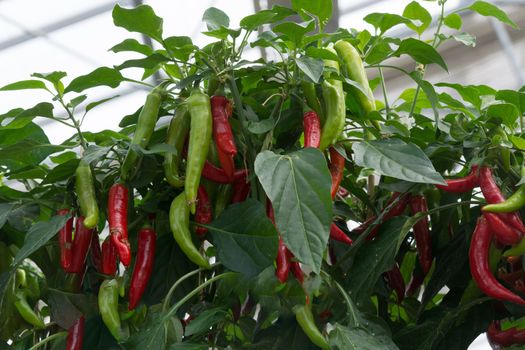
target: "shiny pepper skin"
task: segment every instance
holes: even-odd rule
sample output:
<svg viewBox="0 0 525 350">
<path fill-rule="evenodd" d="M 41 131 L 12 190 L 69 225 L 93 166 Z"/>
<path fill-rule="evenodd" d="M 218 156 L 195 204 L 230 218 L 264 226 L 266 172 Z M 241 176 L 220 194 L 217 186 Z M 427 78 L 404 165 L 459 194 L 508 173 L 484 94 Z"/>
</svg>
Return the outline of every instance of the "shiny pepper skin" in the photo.
<svg viewBox="0 0 525 350">
<path fill-rule="evenodd" d="M 170 123 L 167 134 L 166 143 L 167 144 L 175 148 L 176 153 L 166 153 L 164 160 L 164 171 L 166 179 L 171 186 L 178 188 L 184 186 L 184 178 L 179 175 L 179 167 L 182 159 L 183 149 L 190 126 L 190 117 L 187 109 L 183 107 L 179 107 L 176 111 Z"/>
<path fill-rule="evenodd" d="M 112 335 L 117 341 L 120 341 L 122 337 L 121 324 L 118 307 L 119 291 L 119 286 L 116 279 L 109 280 L 104 280 L 100 287 L 98 295 L 98 305 L 101 316 L 104 323 Z"/>
<path fill-rule="evenodd" d="M 494 348 L 500 346 L 505 347 L 509 347 L 513 345 L 521 345 L 525 344 L 525 330 L 514 327 L 508 329 L 503 331 L 501 328 L 501 323 L 498 319 L 498 321 L 492 321 L 487 330 L 487 337 L 490 343 Z"/>
<path fill-rule="evenodd" d="M 338 227 L 335 223 L 332 223 L 330 229 L 330 238 L 348 245 L 352 245 L 353 242 L 351 238 L 347 236 L 345 232 Z"/>
<path fill-rule="evenodd" d="M 479 166 L 472 166 L 470 173 L 465 177 L 457 179 L 452 179 L 446 180 L 447 185 L 443 185 L 437 184 L 435 185 L 437 188 L 446 192 L 455 193 L 465 193 L 470 191 L 479 185 L 478 180 L 478 174 Z"/>
<path fill-rule="evenodd" d="M 195 221 L 196 225 L 195 232 L 198 237 L 203 238 L 208 231 L 207 228 L 197 224 L 208 224 L 212 221 L 213 217 L 212 212 L 212 208 L 208 194 L 204 186 L 200 184 L 198 191 L 198 197 L 195 216 Z"/>
<path fill-rule="evenodd" d="M 331 349 L 327 341 L 323 335 L 317 327 L 311 309 L 311 305 L 296 305 L 293 309 L 296 319 L 301 328 L 306 335 L 312 343 L 324 350 Z"/>
<path fill-rule="evenodd" d="M 247 173 L 247 169 L 242 169 L 234 171 L 233 179 L 229 178 L 226 173 L 223 169 L 217 167 L 207 160 L 206 159 L 202 172 L 202 177 L 214 182 L 221 184 L 227 184 L 235 182 L 246 179 Z"/>
<path fill-rule="evenodd" d="M 72 239 L 73 221 L 73 217 L 70 217 L 66 222 L 66 223 L 60 230 L 58 234 L 60 253 L 60 260 L 62 268 L 66 271 L 68 270 L 71 264 L 72 256 Z M 65 209 L 61 209 L 56 213 L 59 215 L 65 215 L 69 214 L 70 210 L 66 208 Z"/>
<path fill-rule="evenodd" d="M 110 188 L 108 198 L 108 218 L 110 234 L 111 238 L 116 249 L 121 262 L 127 267 L 131 262 L 131 250 L 128 238 L 127 218 L 128 214 L 128 189 L 124 184 L 116 183 Z"/>
<path fill-rule="evenodd" d="M 401 304 L 404 298 L 405 294 L 405 283 L 402 275 L 399 268 L 397 262 L 392 269 L 384 273 L 384 276 L 389 286 L 395 291 L 397 298 L 397 304 Z"/>
<path fill-rule="evenodd" d="M 319 148 L 320 144 L 321 134 L 321 125 L 319 117 L 315 111 L 309 111 L 304 113 L 303 118 L 304 140 L 304 147 L 306 148 L 308 147 Z"/>
<path fill-rule="evenodd" d="M 66 350 L 82 350 L 83 346 L 83 342 L 85 325 L 85 320 L 84 316 L 79 317 L 75 323 L 68 329 L 68 333 L 66 346 Z"/>
<path fill-rule="evenodd" d="M 428 217 L 426 215 L 416 223 L 413 228 L 420 265 L 424 273 L 427 274 L 431 267 L 433 259 L 432 252 L 432 240 L 430 234 Z M 424 213 L 428 212 L 428 208 L 426 198 L 420 195 L 410 197 L 409 203 L 412 215 L 422 212 Z"/>
<path fill-rule="evenodd" d="M 505 245 L 513 245 L 517 244 L 521 241 L 522 235 L 520 232 L 503 221 L 497 214 L 487 212 L 482 215 L 484 215 L 493 234 L 498 242 Z"/>
<path fill-rule="evenodd" d="M 85 269 L 85 263 L 92 239 L 92 235 L 94 234 L 94 230 L 87 228 L 84 224 L 84 217 L 81 216 L 76 218 L 75 227 L 75 232 L 72 247 L 73 254 L 72 255 L 72 259 L 70 267 L 67 272 L 74 273 L 83 273 Z"/>
<path fill-rule="evenodd" d="M 139 231 L 138 240 L 138 247 L 137 254 L 129 291 L 129 310 L 134 310 L 140 301 L 150 279 L 154 264 L 156 241 L 156 232 L 150 227 L 144 227 Z"/>
<path fill-rule="evenodd" d="M 281 283 L 285 283 L 287 281 L 290 270 L 291 262 L 291 253 L 286 246 L 280 236 L 279 241 L 278 250 L 276 260 L 276 276 Z"/>
<path fill-rule="evenodd" d="M 340 184 L 343 178 L 344 172 L 345 159 L 335 148 L 331 147 L 330 150 L 330 164 L 329 168 L 332 180 L 331 191 L 331 196 L 333 200 L 337 194 Z"/>
<path fill-rule="evenodd" d="M 98 235 L 94 233 L 92 236 L 92 240 L 90 249 L 92 262 L 95 267 L 97 271 L 102 273 L 102 252 L 99 240 Z"/>
<path fill-rule="evenodd" d="M 94 228 L 97 226 L 99 217 L 99 210 L 94 185 L 94 180 L 90 165 L 83 160 L 81 160 L 76 170 L 75 190 L 76 193 L 81 215 L 85 217 L 84 224 L 87 228 Z"/>
<path fill-rule="evenodd" d="M 104 241 L 102 245 L 102 263 L 101 267 L 102 267 L 101 273 L 112 276 L 116 274 L 117 268 L 117 252 L 112 240 L 108 236 Z"/>
<path fill-rule="evenodd" d="M 222 167 L 229 179 L 233 179 L 233 175 L 235 170 L 235 166 L 233 158 L 237 153 L 237 149 L 234 140 L 233 134 L 228 120 L 229 116 L 228 113 L 230 102 L 225 96 L 216 95 L 211 97 L 210 102 L 213 121 L 213 135 L 217 148 L 218 157 Z"/>
</svg>

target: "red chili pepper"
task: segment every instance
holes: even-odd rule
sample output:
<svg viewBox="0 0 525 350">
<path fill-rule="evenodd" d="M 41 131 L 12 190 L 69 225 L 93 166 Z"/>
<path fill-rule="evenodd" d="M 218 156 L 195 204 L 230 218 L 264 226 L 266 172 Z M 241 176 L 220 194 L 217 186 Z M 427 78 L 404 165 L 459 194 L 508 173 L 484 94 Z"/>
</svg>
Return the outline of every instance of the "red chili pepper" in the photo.
<svg viewBox="0 0 525 350">
<path fill-rule="evenodd" d="M 133 310 L 138 304 L 146 288 L 153 269 L 156 243 L 156 235 L 154 230 L 150 227 L 144 227 L 139 231 L 138 240 L 138 247 L 136 259 L 130 286 L 129 297 L 129 310 Z"/>
<path fill-rule="evenodd" d="M 334 199 L 337 193 L 340 184 L 343 178 L 344 171 L 345 159 L 335 148 L 331 147 L 329 151 L 330 151 L 330 165 L 329 167 L 332 179 L 331 192 L 332 199 Z"/>
<path fill-rule="evenodd" d="M 250 183 L 245 181 L 246 180 L 239 180 L 241 181 L 236 181 L 233 186 L 233 190 L 232 203 L 235 203 L 244 202 L 247 198 L 250 192 Z"/>
<path fill-rule="evenodd" d="M 72 217 L 67 220 L 65 224 L 60 230 L 58 234 L 59 245 L 60 249 L 60 259 L 62 268 L 66 271 L 68 270 L 71 264 L 72 256 L 72 239 L 73 221 Z M 70 211 L 69 209 L 65 208 L 60 210 L 56 213 L 59 215 L 67 215 Z"/>
<path fill-rule="evenodd" d="M 102 251 L 100 245 L 99 239 L 97 234 L 94 233 L 92 236 L 92 240 L 90 249 L 92 261 L 97 271 L 102 273 Z"/>
<path fill-rule="evenodd" d="M 104 241 L 102 245 L 102 267 L 101 272 L 102 274 L 114 276 L 117 270 L 117 252 L 115 248 L 112 240 L 108 236 Z"/>
<path fill-rule="evenodd" d="M 247 175 L 247 169 L 236 170 L 233 176 L 233 180 L 228 177 L 226 173 L 223 169 L 217 167 L 207 160 L 206 159 L 202 172 L 202 177 L 217 183 L 222 184 L 226 184 L 231 183 L 242 180 L 242 179 L 246 179 Z"/>
<path fill-rule="evenodd" d="M 290 268 L 292 273 L 297 280 L 301 285 L 303 285 L 305 276 L 303 271 L 301 267 L 299 262 L 295 261 L 292 261 L 290 264 Z"/>
<path fill-rule="evenodd" d="M 478 220 L 471 241 L 469 252 L 469 258 L 471 274 L 474 280 L 482 292 L 495 299 L 512 302 L 519 304 L 525 305 L 525 300 L 508 290 L 498 282 L 492 273 L 489 264 L 489 250 L 492 238 L 492 234 L 485 216 L 481 216 Z"/>
<path fill-rule="evenodd" d="M 492 169 L 489 167 L 481 167 L 479 175 L 479 182 L 481 190 L 488 204 L 496 204 L 505 201 L 505 198 L 501 192 L 495 181 L 493 177 Z M 525 233 L 525 227 L 518 214 L 516 213 L 498 213 L 497 215 L 505 222 L 509 225 L 513 227 L 522 233 Z"/>
<path fill-rule="evenodd" d="M 509 285 L 514 285 L 516 281 L 520 280 L 524 278 L 525 278 L 525 271 L 521 270 L 513 272 L 507 272 L 503 269 L 501 267 L 498 271 L 498 278 L 503 281 Z"/>
<path fill-rule="evenodd" d="M 389 286 L 396 292 L 397 300 L 398 304 L 401 304 L 404 298 L 405 294 L 405 283 L 402 275 L 399 268 L 397 262 L 392 269 L 384 273 L 384 276 Z"/>
<path fill-rule="evenodd" d="M 73 273 L 83 273 L 85 268 L 85 263 L 92 239 L 94 231 L 93 229 L 89 229 L 84 226 L 84 216 L 80 216 L 76 218 L 74 239 L 72 245 L 72 260 L 69 268 L 66 272 Z"/>
<path fill-rule="evenodd" d="M 490 343 L 493 348 L 508 347 L 515 345 L 520 345 L 525 344 L 525 330 L 522 329 L 520 330 L 515 327 L 510 328 L 505 331 L 501 330 L 501 322 L 498 320 L 491 322 L 487 331 L 487 337 Z"/>
<path fill-rule="evenodd" d="M 330 229 L 330 238 L 337 241 L 344 243 L 348 245 L 352 245 L 353 242 L 351 238 L 347 236 L 345 232 L 338 227 L 335 223 L 332 223 Z"/>
<path fill-rule="evenodd" d="M 222 168 L 230 180 L 233 179 L 235 167 L 233 160 L 233 158 L 237 153 L 237 149 L 234 140 L 232 131 L 228 119 L 228 108 L 229 102 L 226 97 L 217 95 L 210 98 L 213 121 L 213 133 L 216 144 L 220 163 Z"/>
<path fill-rule="evenodd" d="M 447 185 L 441 185 L 437 184 L 436 187 L 444 191 L 452 193 L 463 193 L 468 192 L 478 186 L 478 166 L 472 166 L 470 173 L 466 176 L 462 178 L 446 180 Z"/>
<path fill-rule="evenodd" d="M 279 239 L 279 243 L 276 261 L 277 268 L 276 269 L 276 276 L 282 284 L 287 281 L 291 265 L 291 253 L 286 246 L 283 241 L 281 237 Z"/>
<path fill-rule="evenodd" d="M 432 253 L 432 248 L 431 244 L 432 242 L 430 234 L 428 218 L 425 213 L 425 217 L 416 223 L 413 228 L 420 264 L 424 273 L 427 274 L 431 267 L 433 258 Z M 421 195 L 410 197 L 410 210 L 413 215 L 421 212 L 428 213 L 428 208 L 426 198 Z"/>
<path fill-rule="evenodd" d="M 212 212 L 212 207 L 210 202 L 209 197 L 204 186 L 200 185 L 198 189 L 195 219 L 196 224 L 208 224 L 211 222 L 213 217 Z M 209 230 L 203 226 L 197 225 L 195 229 L 195 233 L 202 239 Z"/>
<path fill-rule="evenodd" d="M 408 284 L 405 295 L 410 297 L 414 295 L 415 293 L 420 287 L 423 284 L 425 277 L 422 273 L 418 273 L 416 270 L 412 275 L 411 279 Z"/>
<path fill-rule="evenodd" d="M 83 342 L 85 325 L 85 321 L 84 316 L 82 316 L 76 320 L 76 321 L 68 330 L 67 342 L 66 347 L 67 350 L 81 350 L 83 347 Z"/>
<path fill-rule="evenodd" d="M 482 214 L 486 217 L 486 218 L 490 228 L 492 232 L 495 236 L 496 240 L 504 245 L 514 245 L 520 242 L 522 237 L 521 233 L 512 227 L 508 225 L 495 213 L 486 212 Z"/>
<path fill-rule="evenodd" d="M 130 244 L 128 240 L 127 215 L 128 207 L 128 190 L 125 185 L 117 183 L 110 188 L 108 198 L 108 215 L 109 227 L 111 238 L 116 249 L 121 262 L 127 267 L 131 262 L 131 251 Z"/>
<path fill-rule="evenodd" d="M 319 117 L 315 111 L 309 111 L 304 113 L 303 117 L 304 139 L 304 147 L 306 148 L 308 147 L 319 148 L 320 144 L 321 134 L 321 126 Z"/>
</svg>

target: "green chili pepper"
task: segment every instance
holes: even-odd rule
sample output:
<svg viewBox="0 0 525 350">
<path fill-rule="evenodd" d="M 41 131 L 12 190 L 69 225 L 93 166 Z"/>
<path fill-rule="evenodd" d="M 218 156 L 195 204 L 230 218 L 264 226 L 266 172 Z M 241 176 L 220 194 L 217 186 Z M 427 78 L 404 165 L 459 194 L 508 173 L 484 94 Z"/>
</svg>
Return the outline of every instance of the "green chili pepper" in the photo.
<svg viewBox="0 0 525 350">
<path fill-rule="evenodd" d="M 323 110 L 321 104 L 317 95 L 315 84 L 310 82 L 303 81 L 301 84 L 303 91 L 303 95 L 305 96 L 307 104 L 311 109 L 315 111 L 317 115 L 320 119 L 323 124 L 325 120 Z"/>
<path fill-rule="evenodd" d="M 75 189 L 77 196 L 81 214 L 84 216 L 84 226 L 91 229 L 96 227 L 98 223 L 99 211 L 95 192 L 93 175 L 89 164 L 85 161 L 81 160 L 76 170 L 76 176 Z"/>
<path fill-rule="evenodd" d="M 171 121 L 168 131 L 166 143 L 174 147 L 177 153 L 167 153 L 165 156 L 164 163 L 165 177 L 169 184 L 175 187 L 184 187 L 184 179 L 179 174 L 179 168 L 182 157 L 183 148 L 190 126 L 190 119 L 186 107 L 179 107 L 176 111 L 174 116 Z"/>
<path fill-rule="evenodd" d="M 323 81 L 322 86 L 322 90 L 325 107 L 325 121 L 322 128 L 320 145 L 319 149 L 323 150 L 335 143 L 342 132 L 345 124 L 346 110 L 345 99 L 342 81 L 328 78 Z M 334 68 L 339 75 L 339 66 L 338 62 L 330 60 L 324 60 L 325 66 L 327 68 Z M 335 53 L 333 46 L 328 46 L 326 49 Z"/>
<path fill-rule="evenodd" d="M 153 133 L 157 119 L 163 95 L 163 90 L 159 86 L 150 92 L 147 96 L 146 101 L 139 115 L 135 131 L 130 145 L 137 145 L 142 148 L 146 148 Z M 127 181 L 133 177 L 138 167 L 141 157 L 139 153 L 131 147 L 130 147 L 122 164 L 121 169 L 121 176 L 122 180 Z"/>
<path fill-rule="evenodd" d="M 120 341 L 122 337 L 121 322 L 119 315 L 118 303 L 119 295 L 119 286 L 117 280 L 113 279 L 109 280 L 104 280 L 100 287 L 98 297 L 98 306 L 104 323 L 110 332 L 117 341 Z"/>
<path fill-rule="evenodd" d="M 171 205 L 169 215 L 170 227 L 177 243 L 188 258 L 197 265 L 206 268 L 210 268 L 210 265 L 208 261 L 199 251 L 195 246 L 192 240 L 189 228 L 189 208 L 186 201 L 187 197 L 183 191 L 174 199 Z"/>
<path fill-rule="evenodd" d="M 212 118 L 210 102 L 210 98 L 205 94 L 198 90 L 194 90 L 188 99 L 187 104 L 191 119 L 188 153 L 186 168 L 185 189 L 186 199 L 190 207 L 191 213 L 195 213 L 197 194 L 202 172 L 208 153 L 212 135 Z"/>
<path fill-rule="evenodd" d="M 485 205 L 482 209 L 483 211 L 501 213 L 508 213 L 517 211 L 525 205 L 525 183 L 519 187 L 519 189 L 507 199 L 501 203 Z M 525 177 L 525 166 L 523 166 L 521 170 L 521 175 Z M 516 246 L 510 250 L 517 248 Z"/>
<path fill-rule="evenodd" d="M 322 334 L 317 327 L 311 310 L 309 305 L 296 305 L 293 309 L 296 319 L 301 328 L 310 340 L 314 344 L 324 350 L 328 350 L 330 347 L 328 343 Z"/>
<path fill-rule="evenodd" d="M 26 297 L 26 291 L 20 290 L 15 293 L 15 300 L 14 304 L 19 313 L 24 320 L 30 324 L 38 328 L 45 328 L 45 324 L 43 320 L 33 309 L 29 304 Z"/>
</svg>

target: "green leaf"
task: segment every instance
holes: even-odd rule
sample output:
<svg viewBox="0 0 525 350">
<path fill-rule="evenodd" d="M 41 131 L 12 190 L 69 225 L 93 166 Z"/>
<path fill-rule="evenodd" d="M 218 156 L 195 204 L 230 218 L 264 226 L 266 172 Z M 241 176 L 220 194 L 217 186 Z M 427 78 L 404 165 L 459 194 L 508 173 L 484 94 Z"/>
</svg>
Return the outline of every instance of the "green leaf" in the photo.
<svg viewBox="0 0 525 350">
<path fill-rule="evenodd" d="M 422 24 L 416 25 L 412 22 L 405 24 L 412 29 L 420 35 L 424 32 L 432 21 L 432 17 L 429 12 L 416 1 L 413 1 L 407 5 L 404 10 L 403 16 L 410 19 L 419 21 Z"/>
<path fill-rule="evenodd" d="M 298 23 L 290 22 L 286 22 L 279 24 L 275 25 L 273 29 L 275 33 L 281 33 L 285 35 L 295 46 L 293 47 L 300 47 L 303 39 L 306 34 L 314 29 L 315 24 L 314 21 L 307 21 L 309 22 Z"/>
<path fill-rule="evenodd" d="M 54 72 L 46 73 L 34 73 L 30 76 L 40 78 L 48 81 L 52 83 L 56 90 L 60 92 L 61 93 L 63 93 L 63 85 L 61 81 L 61 79 L 68 75 L 67 74 L 67 73 L 60 71 L 52 71 Z"/>
<path fill-rule="evenodd" d="M 512 90 L 501 90 L 497 92 L 496 97 L 495 95 L 496 100 L 499 100 L 507 102 L 516 106 L 519 111 L 519 114 L 522 115 L 525 113 L 525 92 L 521 92 Z"/>
<path fill-rule="evenodd" d="M 499 21 L 508 25 L 515 29 L 519 29 L 516 23 L 511 20 L 504 11 L 495 5 L 484 1 L 476 1 L 471 5 L 467 9 L 474 11 L 483 16 L 488 16 L 493 17 L 499 20 Z"/>
<path fill-rule="evenodd" d="M 389 29 L 395 26 L 403 23 L 407 24 L 412 22 L 409 19 L 399 15 L 387 13 L 372 13 L 364 17 L 364 21 L 374 26 L 374 28 L 379 29 L 381 35 Z"/>
<path fill-rule="evenodd" d="M 190 336 L 196 334 L 200 334 L 209 331 L 210 327 L 211 327 L 224 320 L 225 320 L 228 314 L 223 308 L 212 308 L 214 309 L 205 310 L 194 319 L 185 327 L 184 336 Z"/>
<path fill-rule="evenodd" d="M 517 120 L 519 115 L 519 111 L 517 107 L 513 104 L 505 103 L 500 103 L 496 104 L 493 104 L 488 107 L 486 111 L 487 117 L 497 119 L 495 120 L 500 120 L 511 129 L 514 129 Z"/>
<path fill-rule="evenodd" d="M 157 16 L 152 8 L 147 5 L 143 5 L 130 9 L 126 9 L 117 4 L 114 8 L 112 14 L 115 26 L 121 27 L 131 32 L 136 32 L 144 34 L 161 43 L 162 42 L 163 24 L 163 19 Z"/>
<path fill-rule="evenodd" d="M 448 26 L 448 27 L 453 29 L 460 30 L 462 26 L 462 19 L 460 15 L 456 13 L 451 13 L 444 18 L 444 25 Z"/>
<path fill-rule="evenodd" d="M 298 67 L 312 82 L 317 83 L 322 75 L 324 67 L 323 59 L 317 59 L 306 56 L 301 57 L 296 59 L 296 63 Z"/>
<path fill-rule="evenodd" d="M 430 45 L 420 40 L 412 38 L 409 38 L 402 41 L 394 55 L 398 57 L 402 54 L 407 54 L 413 58 L 416 62 L 421 63 L 426 65 L 428 64 L 435 63 L 442 67 L 444 70 L 448 71 L 446 64 L 440 54 Z"/>
<path fill-rule="evenodd" d="M 436 86 L 443 87 L 448 87 L 453 89 L 457 91 L 464 100 L 470 103 L 479 111 L 481 110 L 481 102 L 482 104 L 481 96 L 486 95 L 496 95 L 496 90 L 483 85 L 477 86 L 468 85 L 466 86 L 458 84 L 450 83 L 437 83 Z"/>
<path fill-rule="evenodd" d="M 467 46 L 474 47 L 476 46 L 476 37 L 468 33 L 461 33 L 453 35 L 452 34 L 452 38 L 458 42 L 459 42 Z"/>
<path fill-rule="evenodd" d="M 71 159 L 53 168 L 47 175 L 43 180 L 42 184 L 46 184 L 55 183 L 60 181 L 64 181 L 70 179 L 74 175 L 77 168 L 80 160 L 75 158 L 76 159 Z"/>
<path fill-rule="evenodd" d="M 154 53 L 154 54 L 144 58 L 140 59 L 136 59 L 128 60 L 116 67 L 119 70 L 130 68 L 139 68 L 152 69 L 156 67 L 160 64 L 169 61 L 169 58 L 159 53 Z"/>
<path fill-rule="evenodd" d="M 20 81 L 6 85 L 1 88 L 0 87 L 0 91 L 12 91 L 16 90 L 37 89 L 47 89 L 45 83 L 39 80 L 22 80 L 24 81 Z"/>
<path fill-rule="evenodd" d="M 164 315 L 158 315 L 154 318 L 150 318 L 148 322 L 140 328 L 140 330 L 132 335 L 126 343 L 126 347 L 133 349 L 165 349 L 166 345 L 167 331 L 167 322 L 163 316 Z"/>
<path fill-rule="evenodd" d="M 432 163 L 421 149 L 416 144 L 408 144 L 401 140 L 397 139 L 382 139 L 384 140 L 364 141 L 352 144 L 352 148 L 355 154 L 355 162 L 360 166 L 373 169 L 382 175 L 388 176 L 415 183 L 438 184 L 445 184 L 444 180 L 440 174 L 434 169 Z"/>
<path fill-rule="evenodd" d="M 316 16 L 319 20 L 321 27 L 321 29 L 324 28 L 332 16 L 332 0 L 318 0 L 314 1 L 308 0 L 292 0 L 292 8 L 299 13 L 304 14 L 304 13 L 309 14 Z"/>
<path fill-rule="evenodd" d="M 365 58 L 366 62 L 371 65 L 380 63 L 391 56 L 394 51 L 392 49 L 389 43 L 382 40 L 380 40 L 372 47 Z"/>
<path fill-rule="evenodd" d="M 315 273 L 319 273 L 329 234 L 329 227 L 332 220 L 332 204 L 330 196 L 330 176 L 325 158 L 318 149 L 307 148 L 285 155 L 280 155 L 267 151 L 258 154 L 255 163 L 255 171 L 265 191 L 273 205 L 278 230 L 281 234 L 285 243 L 298 260 L 311 267 Z"/>
<path fill-rule="evenodd" d="M 330 349 L 337 350 L 357 349 L 362 350 L 375 350 L 379 349 L 386 350 L 399 350 L 399 349 L 389 336 L 381 336 L 381 337 L 365 328 L 355 327 L 352 328 L 344 326 L 340 324 L 336 324 L 334 328 L 329 334 L 330 342 Z"/>
<path fill-rule="evenodd" d="M 125 39 L 125 40 L 109 49 L 109 51 L 112 51 L 116 53 L 121 52 L 137 52 L 142 54 L 146 56 L 153 54 L 153 49 L 149 46 L 141 43 L 135 39 Z"/>
<path fill-rule="evenodd" d="M 120 72 L 116 69 L 105 67 L 100 67 L 86 75 L 80 76 L 72 80 L 65 90 L 66 93 L 72 91 L 77 92 L 81 92 L 88 89 L 99 86 L 108 86 L 112 88 L 117 88 L 124 79 Z"/>
<path fill-rule="evenodd" d="M 219 9 L 214 7 L 209 7 L 204 13 L 202 19 L 203 22 L 206 23 L 208 31 L 213 31 L 218 30 L 222 27 L 228 28 L 230 23 L 230 19 L 223 11 Z"/>
<path fill-rule="evenodd" d="M 240 22 L 240 26 L 248 31 L 252 31 L 264 24 L 276 23 L 274 22 L 280 21 L 296 13 L 294 11 L 286 7 L 278 6 L 273 6 L 271 10 L 265 10 L 259 11 L 255 14 L 244 17 Z"/>
<path fill-rule="evenodd" d="M 233 271 L 242 273 L 247 276 L 252 277 L 258 274 L 268 267 L 273 265 L 273 262 L 277 253 L 278 239 L 277 233 L 271 222 L 266 216 L 264 205 L 257 201 L 250 199 L 242 203 L 231 205 L 212 223 L 210 228 L 220 261 L 228 268 Z"/>
<path fill-rule="evenodd" d="M 14 204 L 12 203 L 0 203 L 0 229 L 3 227 L 6 222 L 9 215 L 14 206 Z"/>
<path fill-rule="evenodd" d="M 175 58 L 180 60 L 187 61 L 192 53 L 197 47 L 193 43 L 190 37 L 184 36 L 173 36 L 165 39 L 163 44 L 167 51 Z"/>
<path fill-rule="evenodd" d="M 324 48 L 319 48 L 311 46 L 309 46 L 306 50 L 306 55 L 313 58 L 326 59 L 328 60 L 339 61 L 339 57 L 333 52 Z"/>
<path fill-rule="evenodd" d="M 41 221 L 33 224 L 27 233 L 25 239 L 24 244 L 17 253 L 12 264 L 17 265 L 30 255 L 48 242 L 65 224 L 71 215 L 67 215 L 58 215 L 53 217 L 48 221 Z"/>
<path fill-rule="evenodd" d="M 98 106 L 115 98 L 120 97 L 120 95 L 116 95 L 114 96 L 97 101 L 92 102 L 87 105 L 85 109 L 85 111 L 86 113 L 90 111 L 92 109 Z"/>
<path fill-rule="evenodd" d="M 47 102 L 43 102 L 25 110 L 18 108 L 12 110 L 5 114 L 0 116 L 0 121 L 4 130 L 9 129 L 17 129 L 22 128 L 29 124 L 36 117 L 53 118 L 53 111 L 54 107 L 52 103 Z M 6 119 L 13 118 L 10 122 L 6 123 Z"/>
</svg>

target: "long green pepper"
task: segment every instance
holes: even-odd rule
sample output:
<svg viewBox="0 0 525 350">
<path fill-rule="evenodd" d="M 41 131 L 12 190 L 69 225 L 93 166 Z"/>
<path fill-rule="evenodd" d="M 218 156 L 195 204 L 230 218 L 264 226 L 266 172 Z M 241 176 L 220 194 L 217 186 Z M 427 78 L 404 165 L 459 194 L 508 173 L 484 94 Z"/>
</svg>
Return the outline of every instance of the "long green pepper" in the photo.
<svg viewBox="0 0 525 350">
<path fill-rule="evenodd" d="M 293 308 L 293 311 L 297 321 L 304 333 L 305 333 L 312 343 L 324 350 L 331 349 L 328 343 L 322 334 L 317 327 L 310 307 L 309 305 L 298 305 Z"/>
<path fill-rule="evenodd" d="M 181 107 L 177 109 L 168 129 L 166 143 L 174 147 L 177 153 L 167 153 L 165 156 L 164 163 L 165 177 L 169 184 L 177 188 L 184 186 L 184 178 L 179 175 L 179 168 L 182 157 L 182 153 L 185 140 L 190 128 L 190 118 L 186 107 Z"/>
<path fill-rule="evenodd" d="M 199 187 L 202 171 L 207 157 L 212 136 L 212 116 L 209 96 L 196 89 L 187 100 L 187 106 L 191 117 L 189 142 L 186 168 L 185 187 L 186 199 L 192 214 L 195 213 L 198 188 Z"/>
<path fill-rule="evenodd" d="M 99 290 L 98 301 L 99 310 L 104 323 L 110 332 L 117 341 L 120 341 L 122 337 L 121 326 L 121 322 L 118 310 L 119 286 L 116 279 L 109 280 L 104 280 L 101 285 Z"/>
<path fill-rule="evenodd" d="M 84 226 L 89 229 L 97 227 L 99 216 L 99 209 L 95 192 L 93 175 L 89 164 L 83 160 L 81 160 L 76 170 L 76 177 L 75 188 L 80 208 L 80 212 L 84 218 Z"/>
</svg>

